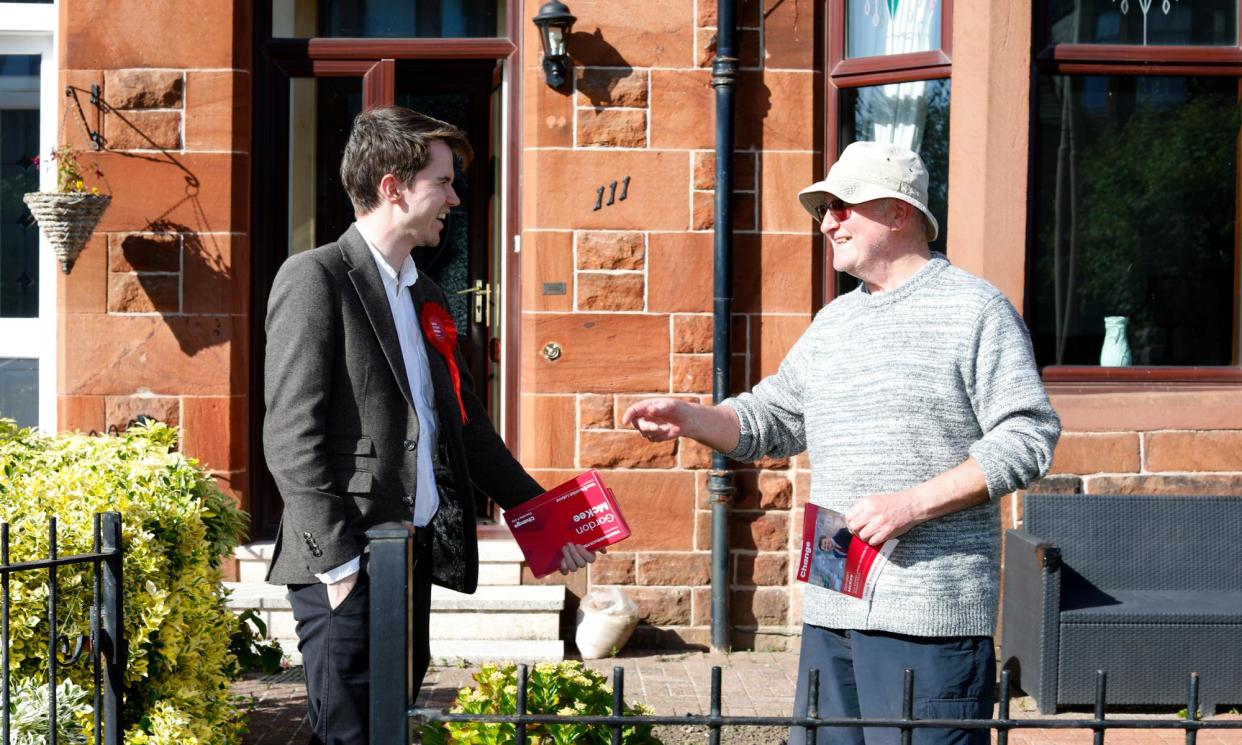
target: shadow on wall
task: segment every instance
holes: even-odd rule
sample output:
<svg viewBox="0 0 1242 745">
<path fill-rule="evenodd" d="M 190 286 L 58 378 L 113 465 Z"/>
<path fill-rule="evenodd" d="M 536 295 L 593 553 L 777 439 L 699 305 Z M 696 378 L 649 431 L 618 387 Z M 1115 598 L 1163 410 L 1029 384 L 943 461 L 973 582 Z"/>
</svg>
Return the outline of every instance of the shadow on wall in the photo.
<svg viewBox="0 0 1242 745">
<path fill-rule="evenodd" d="M 118 295 L 116 303 L 134 302 L 133 310 L 154 311 L 163 317 L 183 353 L 192 357 L 204 349 L 226 342 L 229 337 L 228 320 L 222 315 L 198 315 L 186 305 L 190 296 L 200 302 L 215 303 L 218 299 L 202 298 L 214 291 L 228 293 L 233 276 L 225 258 L 227 247 L 221 245 L 221 238 L 213 232 L 199 196 L 200 182 L 197 176 L 169 150 L 159 144 L 130 118 L 101 99 L 100 108 L 130 129 L 146 147 L 143 152 L 110 149 L 106 140 L 101 138 L 103 149 L 120 157 L 133 158 L 175 168 L 183 172 L 185 186 L 183 194 L 169 193 L 167 205 L 156 204 L 151 207 L 163 209 L 157 216 L 147 221 L 144 231 L 125 236 L 121 243 L 121 251 L 128 269 L 138 284 L 110 283 L 109 295 Z M 188 204 L 194 217 L 194 225 L 177 222 L 168 217 Z M 139 297 L 138 287 L 146 297 Z"/>
</svg>

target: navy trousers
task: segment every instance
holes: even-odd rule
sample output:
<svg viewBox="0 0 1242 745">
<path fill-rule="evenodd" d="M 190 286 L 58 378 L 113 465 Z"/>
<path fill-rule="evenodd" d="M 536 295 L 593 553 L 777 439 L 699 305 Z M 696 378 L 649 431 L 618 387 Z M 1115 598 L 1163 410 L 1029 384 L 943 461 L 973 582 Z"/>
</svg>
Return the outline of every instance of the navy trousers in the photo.
<svg viewBox="0 0 1242 745">
<path fill-rule="evenodd" d="M 798 716 L 805 714 L 808 697 L 808 670 L 819 669 L 819 717 L 901 718 L 904 672 L 908 667 L 914 671 L 914 718 L 984 719 L 992 717 L 995 694 L 995 655 L 991 637 L 919 637 L 881 632 L 828 629 L 804 623 L 794 713 Z M 820 728 L 814 745 L 899 745 L 899 728 Z M 913 729 L 913 745 L 988 745 L 991 736 L 987 729 Z M 789 745 L 806 745 L 808 738 L 805 729 L 793 728 Z"/>
<path fill-rule="evenodd" d="M 310 745 L 367 745 L 369 728 L 370 679 L 369 670 L 369 617 L 370 585 L 365 566 L 353 591 L 334 609 L 330 608 L 325 584 L 289 585 L 289 597 L 293 611 L 306 680 L 309 724 L 311 728 Z M 429 664 L 429 619 L 431 586 L 430 573 L 416 570 L 413 586 L 413 618 L 411 624 L 411 643 L 413 650 L 413 691 L 417 694 Z M 419 563 L 429 557 L 429 547 L 420 547 Z"/>
</svg>

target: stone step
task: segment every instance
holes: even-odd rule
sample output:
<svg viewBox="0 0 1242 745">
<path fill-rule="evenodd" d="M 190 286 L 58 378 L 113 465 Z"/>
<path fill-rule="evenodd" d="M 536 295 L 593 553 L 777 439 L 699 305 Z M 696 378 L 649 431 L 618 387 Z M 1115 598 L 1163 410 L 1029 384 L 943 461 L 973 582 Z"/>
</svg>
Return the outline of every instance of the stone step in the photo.
<svg viewBox="0 0 1242 745">
<path fill-rule="evenodd" d="M 524 559 L 520 549 L 512 539 L 485 539 L 479 541 L 479 585 L 492 585 L 516 586 L 521 584 L 521 570 Z M 263 541 L 240 546 L 235 551 L 234 556 L 238 562 L 238 581 L 242 583 L 259 583 L 264 582 L 274 548 L 274 541 Z"/>
<path fill-rule="evenodd" d="M 533 641 L 521 640 L 462 640 L 432 639 L 430 643 L 432 662 L 441 665 L 450 664 L 512 661 L 521 663 L 526 662 L 560 661 L 564 659 L 564 642 L 560 640 Z"/>
<path fill-rule="evenodd" d="M 567 591 L 563 586 L 528 585 L 524 586 L 482 586 L 473 594 L 465 594 L 439 587 L 432 587 L 432 612 L 429 621 L 429 632 L 432 641 L 449 641 L 468 646 L 470 642 L 560 642 L 560 617 Z M 224 583 L 231 593 L 227 607 L 239 613 L 247 609 L 253 609 L 267 627 L 268 638 L 280 640 L 296 640 L 295 624 L 284 587 L 262 583 Z M 551 647 L 533 647 L 549 655 Z"/>
</svg>

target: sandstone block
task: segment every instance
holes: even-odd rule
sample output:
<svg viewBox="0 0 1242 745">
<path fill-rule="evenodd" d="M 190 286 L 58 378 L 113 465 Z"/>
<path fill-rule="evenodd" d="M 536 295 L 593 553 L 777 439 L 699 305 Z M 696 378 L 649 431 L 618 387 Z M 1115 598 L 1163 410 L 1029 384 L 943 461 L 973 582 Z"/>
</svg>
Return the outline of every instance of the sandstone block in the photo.
<svg viewBox="0 0 1242 745">
<path fill-rule="evenodd" d="M 245 395 L 214 397 L 185 397 L 182 401 L 184 435 L 182 441 L 183 451 L 189 456 L 198 459 L 206 468 L 221 471 L 235 471 L 244 469 L 248 464 L 248 447 L 249 427 L 248 410 L 249 398 Z"/>
<path fill-rule="evenodd" d="M 698 586 L 710 584 L 711 574 L 711 556 L 707 553 L 646 553 L 638 555 L 638 585 L 651 585 Z"/>
<path fill-rule="evenodd" d="M 589 394 L 582 394 L 578 399 L 580 426 L 584 429 L 612 429 L 614 425 L 614 413 L 613 398 L 609 396 Z"/>
<path fill-rule="evenodd" d="M 1146 471 L 1236 471 L 1242 468 L 1242 431 L 1193 431 L 1153 432 L 1145 434 Z"/>
<path fill-rule="evenodd" d="M 1051 472 L 1056 474 L 1073 473 L 1081 474 L 1107 472 L 1136 472 L 1140 471 L 1139 448 L 1139 436 L 1135 433 L 1090 434 L 1082 433 L 1064 433 L 1056 447 Z"/>
<path fill-rule="evenodd" d="M 1116 476 L 1093 476 L 1085 479 L 1087 494 L 1177 494 L 1242 496 L 1242 474 L 1195 474 L 1193 475 L 1138 475 Z"/>
<path fill-rule="evenodd" d="M 65 396 L 58 396 L 57 412 L 58 420 L 58 431 L 101 432 L 106 430 L 106 415 L 105 396 Z"/>
<path fill-rule="evenodd" d="M 643 232 L 609 232 L 585 231 L 578 233 L 577 254 L 577 268 L 587 270 L 642 270 L 645 264 L 645 241 Z"/>
<path fill-rule="evenodd" d="M 765 472 L 760 474 L 758 478 L 759 506 L 764 509 L 788 509 L 792 504 L 793 485 L 785 475 L 774 473 Z"/>
<path fill-rule="evenodd" d="M 596 556 L 595 562 L 589 566 L 590 585 L 630 585 L 635 584 L 636 573 L 635 562 L 636 553 L 609 553 Z"/>
<path fill-rule="evenodd" d="M 186 73 L 186 104 L 185 139 L 187 150 L 250 151 L 250 110 L 251 102 L 249 73 L 240 71 L 203 71 L 191 70 Z"/>
<path fill-rule="evenodd" d="M 574 314 L 540 314 L 528 318 L 523 330 L 523 383 L 535 392 L 647 392 L 667 389 L 669 370 L 668 320 L 666 316 L 578 313 Z M 562 357 L 549 362 L 539 351 L 549 342 L 558 342 L 563 348 Z M 624 355 L 601 354 L 599 350 L 626 350 Z"/>
<path fill-rule="evenodd" d="M 539 395 L 524 393 L 521 397 L 521 461 L 527 468 L 573 468 L 575 456 L 575 397 L 571 395 Z"/>
<path fill-rule="evenodd" d="M 759 588 L 752 590 L 733 590 L 730 595 L 730 614 L 732 623 L 741 626 L 769 626 L 785 624 L 788 618 L 789 602 L 788 591 L 782 588 Z"/>
<path fill-rule="evenodd" d="M 523 131 L 525 147 L 572 147 L 574 131 L 574 109 L 573 98 L 562 91 L 554 90 L 545 84 L 542 68 L 535 67 L 524 70 Z"/>
<path fill-rule="evenodd" d="M 105 134 L 110 150 L 179 150 L 182 145 L 181 135 L 182 119 L 181 111 L 142 111 L 110 112 L 105 117 Z"/>
<path fill-rule="evenodd" d="M 739 29 L 736 36 L 739 65 L 741 69 L 754 69 L 761 66 L 760 51 L 761 43 L 760 32 L 756 29 Z M 718 32 L 715 27 L 696 29 L 696 65 L 701 68 L 711 68 L 717 54 Z"/>
<path fill-rule="evenodd" d="M 753 152 L 735 152 L 733 159 L 733 183 L 735 191 L 756 191 L 757 154 Z M 715 189 L 715 153 L 711 151 L 703 151 L 695 153 L 693 179 L 693 189 L 709 191 Z"/>
<path fill-rule="evenodd" d="M 712 356 L 704 354 L 674 354 L 672 364 L 672 392 L 684 393 L 688 392 L 701 393 L 709 393 L 712 389 Z"/>
<path fill-rule="evenodd" d="M 648 103 L 648 71 L 629 68 L 603 68 L 581 67 L 576 69 L 577 77 L 577 101 L 579 106 L 606 107 L 624 107 L 645 108 Z"/>
<path fill-rule="evenodd" d="M 691 595 L 689 588 L 670 588 L 636 587 L 626 591 L 638 606 L 639 620 L 650 625 L 667 626 L 684 625 L 690 623 Z"/>
<path fill-rule="evenodd" d="M 675 466 L 676 441 L 650 442 L 633 430 L 619 431 L 584 431 L 580 433 L 580 459 L 582 467 L 595 468 L 671 468 Z"/>
<path fill-rule="evenodd" d="M 714 319 L 709 315 L 674 315 L 673 320 L 673 351 L 679 353 L 711 353 L 713 348 Z"/>
<path fill-rule="evenodd" d="M 183 235 L 184 278 L 183 287 L 183 313 L 246 315 L 249 311 L 249 264 L 247 252 L 249 238 L 246 234 L 191 233 Z"/>
<path fill-rule="evenodd" d="M 108 307 L 109 313 L 123 313 L 178 312 L 180 308 L 180 276 L 165 274 L 145 274 L 109 273 Z"/>
<path fill-rule="evenodd" d="M 814 17 L 815 9 L 810 0 L 788 0 L 784 2 L 769 0 L 766 4 L 764 23 L 765 51 L 765 67 L 773 68 L 813 69 L 815 45 Z"/>
<path fill-rule="evenodd" d="M 522 287 L 522 308 L 528 311 L 571 311 L 574 291 L 573 234 L 569 232 L 529 231 L 523 233 L 521 255 L 523 276 Z"/>
<path fill-rule="evenodd" d="M 688 193 L 690 173 L 688 152 L 655 151 L 646 149 L 614 149 L 589 148 L 577 150 L 549 150 L 527 151 L 522 185 L 530 193 L 538 193 L 541 198 L 523 200 L 523 223 L 528 226 L 550 229 L 661 230 L 685 230 L 689 223 Z"/>
<path fill-rule="evenodd" d="M 693 55 L 694 1 L 690 0 L 671 0 L 660 6 L 658 12 L 637 11 L 633 5 L 602 0 L 581 0 L 572 9 L 578 19 L 567 42 L 577 64 L 588 66 L 645 68 L 650 67 L 683 67 L 692 63 Z M 536 38 L 531 49 L 539 49 L 539 42 Z"/>
<path fill-rule="evenodd" d="M 708 447 L 688 438 L 683 438 L 679 444 L 678 448 L 681 467 L 687 469 L 706 469 L 711 467 L 713 450 Z"/>
<path fill-rule="evenodd" d="M 736 569 L 735 584 L 744 585 L 764 586 L 787 585 L 789 581 L 789 554 L 785 552 L 763 553 L 755 555 L 737 555 L 736 560 Z"/>
<path fill-rule="evenodd" d="M 579 108 L 577 118 L 577 135 L 576 142 L 579 147 L 599 147 L 642 148 L 647 146 L 647 115 L 645 111 L 633 109 Z"/>
<path fill-rule="evenodd" d="M 732 223 L 734 231 L 756 231 L 756 201 L 754 193 L 734 192 L 732 199 Z M 714 229 L 715 215 L 715 193 L 708 191 L 693 191 L 691 229 L 705 231 Z"/>
<path fill-rule="evenodd" d="M 577 299 L 578 309 L 588 311 L 641 311 L 644 307 L 644 277 L 639 273 L 612 274 L 588 272 L 580 272 L 577 277 Z"/>
<path fill-rule="evenodd" d="M 109 235 L 109 269 L 113 272 L 177 272 L 181 270 L 181 235 L 173 233 L 123 233 Z"/>
<path fill-rule="evenodd" d="M 115 427 L 119 431 L 123 431 L 136 422 L 141 415 L 172 426 L 179 426 L 181 422 L 181 399 L 177 397 L 157 396 L 104 396 L 106 427 Z"/>
<path fill-rule="evenodd" d="M 141 109 L 168 109 L 181 107 L 183 99 L 184 77 L 182 72 L 144 69 L 105 70 L 105 87 L 104 98 L 112 108 L 124 110 Z"/>
<path fill-rule="evenodd" d="M 789 525 L 788 514 L 784 512 L 765 512 L 756 514 L 735 513 L 731 517 L 731 547 L 741 550 L 774 551 L 786 549 L 789 541 Z"/>
</svg>

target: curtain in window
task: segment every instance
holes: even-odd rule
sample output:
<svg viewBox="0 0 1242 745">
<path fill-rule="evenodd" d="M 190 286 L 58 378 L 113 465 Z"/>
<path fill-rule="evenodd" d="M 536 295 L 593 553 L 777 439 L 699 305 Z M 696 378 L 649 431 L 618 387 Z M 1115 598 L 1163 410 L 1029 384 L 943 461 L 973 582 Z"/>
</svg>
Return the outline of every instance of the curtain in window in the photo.
<svg viewBox="0 0 1242 745">
<path fill-rule="evenodd" d="M 861 57 L 896 55 L 937 48 L 940 43 L 932 36 L 939 33 L 938 0 L 866 0 L 866 2 L 851 2 L 851 10 L 860 6 L 869 22 L 851 24 L 849 45 L 851 57 Z M 920 149 L 925 129 L 929 98 L 927 81 L 915 81 L 864 88 L 859 94 L 859 111 L 874 123 L 874 141 L 902 145 L 916 151 Z"/>
</svg>

